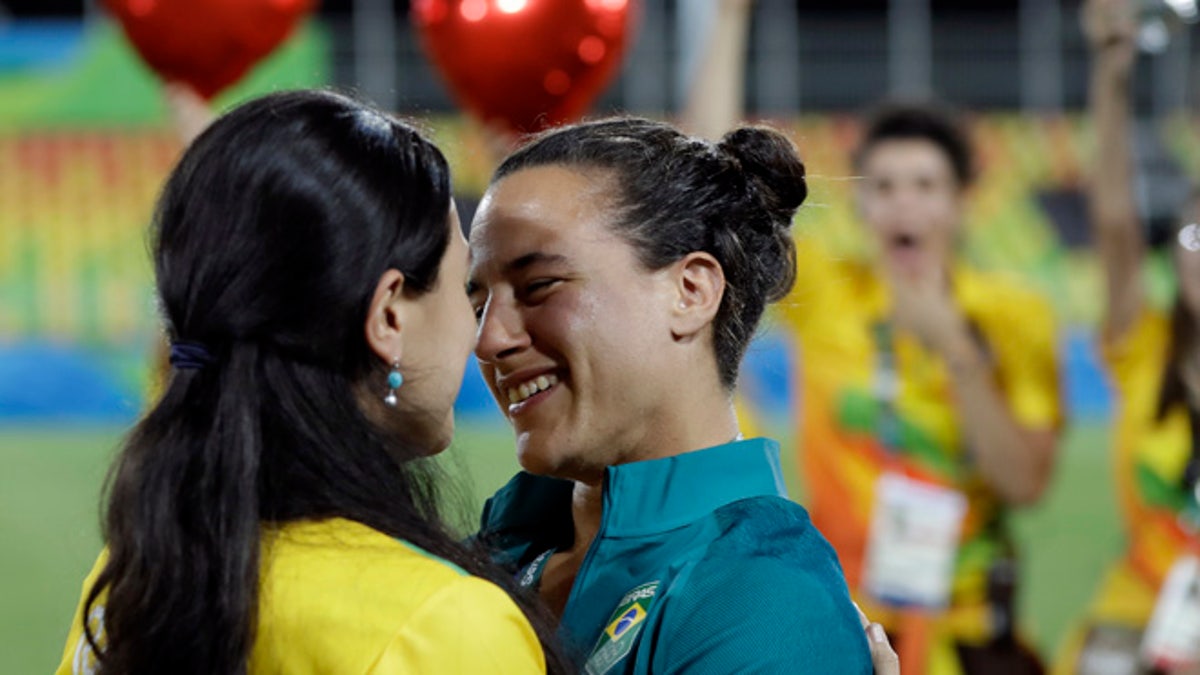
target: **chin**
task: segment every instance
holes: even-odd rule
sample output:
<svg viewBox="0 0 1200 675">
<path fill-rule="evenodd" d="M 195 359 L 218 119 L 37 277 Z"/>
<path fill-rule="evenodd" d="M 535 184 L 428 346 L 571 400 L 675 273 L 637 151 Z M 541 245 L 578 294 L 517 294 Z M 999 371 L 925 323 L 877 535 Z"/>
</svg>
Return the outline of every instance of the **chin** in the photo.
<svg viewBox="0 0 1200 675">
<path fill-rule="evenodd" d="M 450 423 L 445 425 L 435 441 L 431 444 L 430 449 L 432 449 L 434 454 L 440 453 L 444 449 L 449 448 L 451 443 L 454 442 L 454 420 L 450 420 Z"/>
<path fill-rule="evenodd" d="M 558 463 L 551 458 L 547 450 L 535 442 L 531 441 L 527 433 L 519 436 L 517 440 L 517 460 L 523 470 L 536 475 L 555 476 Z"/>
<path fill-rule="evenodd" d="M 425 456 L 431 456 L 439 454 L 449 448 L 452 442 L 454 433 L 454 423 L 452 417 L 448 422 L 435 432 L 429 434 L 422 446 L 426 449 Z"/>
<path fill-rule="evenodd" d="M 537 475 L 568 479 L 574 478 L 567 469 L 568 462 L 564 458 L 554 451 L 555 444 L 546 443 L 530 437 L 530 433 L 526 432 L 519 435 L 517 439 L 517 459 L 522 468 L 527 472 Z"/>
<path fill-rule="evenodd" d="M 604 466 L 597 467 L 580 460 L 573 455 L 565 455 L 550 449 L 551 444 L 531 442 L 527 435 L 517 439 L 517 459 L 523 470 L 531 474 L 586 483 L 598 483 L 604 478 Z M 561 443 L 552 446 L 561 450 Z"/>
</svg>

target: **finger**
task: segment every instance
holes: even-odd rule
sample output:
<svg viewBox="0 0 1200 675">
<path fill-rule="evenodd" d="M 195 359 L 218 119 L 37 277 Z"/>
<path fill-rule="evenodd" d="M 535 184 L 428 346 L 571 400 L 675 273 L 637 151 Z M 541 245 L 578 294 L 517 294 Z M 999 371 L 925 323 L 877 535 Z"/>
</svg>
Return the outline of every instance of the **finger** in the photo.
<svg viewBox="0 0 1200 675">
<path fill-rule="evenodd" d="M 876 623 L 872 623 L 866 628 L 872 661 L 876 675 L 900 675 L 899 657 L 892 647 L 882 626 Z"/>
</svg>

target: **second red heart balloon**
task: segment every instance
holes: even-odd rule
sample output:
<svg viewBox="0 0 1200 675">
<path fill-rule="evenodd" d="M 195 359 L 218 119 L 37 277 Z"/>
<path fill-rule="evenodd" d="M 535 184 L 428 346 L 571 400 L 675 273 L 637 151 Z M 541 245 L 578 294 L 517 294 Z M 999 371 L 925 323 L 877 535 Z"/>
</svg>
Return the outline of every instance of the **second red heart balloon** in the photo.
<svg viewBox="0 0 1200 675">
<path fill-rule="evenodd" d="M 579 118 L 591 105 L 617 72 L 631 33 L 634 0 L 415 0 L 412 12 L 426 51 L 462 105 L 488 124 L 498 123 L 521 134 Z"/>
<path fill-rule="evenodd" d="M 104 5 L 120 22 L 127 36 L 144 61 L 164 80 L 186 83 L 207 99 L 241 79 L 246 72 L 283 42 L 297 23 L 314 9 L 317 0 L 104 0 Z"/>
</svg>

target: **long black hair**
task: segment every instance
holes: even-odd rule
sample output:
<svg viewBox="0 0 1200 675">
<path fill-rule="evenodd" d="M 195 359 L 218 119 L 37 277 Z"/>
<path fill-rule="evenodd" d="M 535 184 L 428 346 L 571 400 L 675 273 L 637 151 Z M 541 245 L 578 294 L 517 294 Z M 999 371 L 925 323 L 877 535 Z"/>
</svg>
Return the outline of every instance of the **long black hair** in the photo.
<svg viewBox="0 0 1200 675">
<path fill-rule="evenodd" d="M 1197 332 L 1197 318 L 1189 307 L 1181 289 L 1177 292 L 1171 315 L 1170 339 L 1159 398 L 1158 417 L 1161 422 L 1176 407 L 1181 405 L 1193 410 L 1194 414 L 1200 414 L 1200 410 L 1194 410 L 1194 406 L 1189 397 L 1184 371 L 1185 363 L 1192 351 L 1200 347 L 1200 336 Z M 1195 205 L 1200 204 L 1200 186 L 1193 187 L 1188 203 Z M 1178 219 L 1175 230 L 1179 233 L 1187 223 L 1185 219 Z M 1183 255 L 1196 255 L 1196 252 L 1188 251 Z M 1174 245 L 1175 237 L 1168 240 Z"/>
<path fill-rule="evenodd" d="M 544 132 L 506 159 L 496 171 L 493 182 L 526 168 L 547 165 L 562 165 L 611 172 L 617 191 L 617 213 L 614 228 L 633 246 L 647 269 L 658 270 L 695 251 L 709 252 L 719 262 L 726 277 L 726 289 L 714 323 L 713 344 L 722 384 L 731 390 L 737 379 L 740 362 L 768 303 L 782 299 L 794 286 L 796 255 L 790 228 L 796 211 L 807 196 L 805 168 L 792 143 L 780 133 L 765 127 L 743 127 L 730 132 L 717 143 L 689 136 L 665 123 L 627 116 L 584 123 Z"/>
<path fill-rule="evenodd" d="M 449 242 L 450 175 L 443 155 L 414 129 L 352 99 L 324 91 L 273 94 L 247 103 L 218 119 L 185 153 L 160 196 L 152 233 L 158 295 L 171 341 L 203 344 L 212 358 L 206 368 L 174 372 L 160 401 L 132 431 L 110 474 L 103 528 L 109 557 L 84 605 L 85 629 L 103 673 L 244 673 L 255 636 L 261 528 L 302 519 L 347 518 L 402 539 L 515 593 L 511 579 L 488 564 L 484 553 L 460 546 L 438 515 L 439 476 L 425 463 L 408 461 L 428 454 L 428 449 L 407 446 L 369 421 L 359 394 L 365 383 L 384 383 L 385 369 L 365 342 L 363 325 L 378 279 L 389 268 L 404 273 L 406 291 L 419 294 L 436 287 L 438 267 Z M 546 645 L 549 670 L 563 670 L 552 644 L 551 622 L 523 595 L 514 594 Z M 99 641 L 85 621 L 104 592 L 103 639 Z"/>
<path fill-rule="evenodd" d="M 1159 400 L 1158 417 L 1161 422 L 1177 406 L 1181 405 L 1191 407 L 1184 375 L 1184 364 L 1191 350 L 1196 349 L 1200 342 L 1200 337 L 1196 333 L 1196 321 L 1182 296 L 1176 298 L 1171 314 L 1170 347 L 1169 345 Z"/>
</svg>

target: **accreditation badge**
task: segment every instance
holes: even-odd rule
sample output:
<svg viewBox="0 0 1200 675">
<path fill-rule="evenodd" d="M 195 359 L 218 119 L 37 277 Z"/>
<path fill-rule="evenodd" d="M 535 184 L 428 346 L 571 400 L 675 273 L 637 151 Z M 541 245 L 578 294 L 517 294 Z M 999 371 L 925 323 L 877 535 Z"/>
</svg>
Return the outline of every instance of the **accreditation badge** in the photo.
<svg viewBox="0 0 1200 675">
<path fill-rule="evenodd" d="M 1153 613 L 1144 635 L 1141 650 L 1143 660 L 1153 667 L 1168 670 L 1200 665 L 1200 560 L 1192 553 L 1179 558 L 1170 569 L 1160 590 Z"/>
<path fill-rule="evenodd" d="M 865 560 L 866 591 L 883 604 L 900 607 L 941 608 L 948 604 L 963 522 L 968 506 L 965 496 L 956 491 L 889 472 L 880 477 L 876 487 L 876 500 Z"/>
<path fill-rule="evenodd" d="M 1142 671 L 1140 660 L 1140 646 L 1143 634 L 1138 628 L 1117 623 L 1100 623 L 1089 626 L 1077 660 L 1076 675 L 1139 675 Z"/>
</svg>

